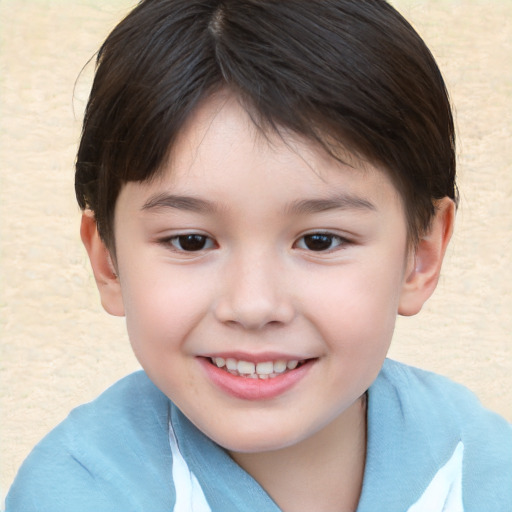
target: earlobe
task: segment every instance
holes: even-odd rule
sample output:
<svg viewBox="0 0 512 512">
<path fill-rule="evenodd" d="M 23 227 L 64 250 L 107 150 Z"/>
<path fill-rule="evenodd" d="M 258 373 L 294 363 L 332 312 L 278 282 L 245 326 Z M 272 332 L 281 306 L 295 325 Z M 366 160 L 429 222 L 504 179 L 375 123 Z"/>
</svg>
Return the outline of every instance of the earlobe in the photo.
<svg viewBox="0 0 512 512">
<path fill-rule="evenodd" d="M 107 312 L 115 316 L 124 316 L 124 308 L 122 298 L 120 283 L 110 253 L 99 235 L 93 212 L 86 210 L 82 215 L 80 232 L 82 241 L 87 251 L 91 264 L 93 272 L 100 295 L 102 305 Z"/>
<path fill-rule="evenodd" d="M 398 313 L 405 316 L 415 315 L 419 312 L 426 301 L 432 294 L 437 286 L 445 253 L 453 231 L 455 212 L 455 204 L 450 198 L 446 197 L 436 202 L 436 213 L 429 230 L 420 240 L 414 252 L 409 258 L 399 304 Z"/>
</svg>

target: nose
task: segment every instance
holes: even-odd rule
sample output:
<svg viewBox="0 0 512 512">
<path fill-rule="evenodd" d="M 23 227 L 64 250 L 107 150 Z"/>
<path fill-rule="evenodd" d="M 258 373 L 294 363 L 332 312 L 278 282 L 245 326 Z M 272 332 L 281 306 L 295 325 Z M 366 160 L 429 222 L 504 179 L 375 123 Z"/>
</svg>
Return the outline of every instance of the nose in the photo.
<svg viewBox="0 0 512 512">
<path fill-rule="evenodd" d="M 250 330 L 259 330 L 269 326 L 286 325 L 296 316 L 292 298 L 288 288 L 285 283 L 283 266 L 275 255 L 265 255 L 261 253 L 245 255 L 233 258 L 228 262 L 222 276 L 221 292 L 215 306 L 215 315 L 220 322 Z"/>
</svg>

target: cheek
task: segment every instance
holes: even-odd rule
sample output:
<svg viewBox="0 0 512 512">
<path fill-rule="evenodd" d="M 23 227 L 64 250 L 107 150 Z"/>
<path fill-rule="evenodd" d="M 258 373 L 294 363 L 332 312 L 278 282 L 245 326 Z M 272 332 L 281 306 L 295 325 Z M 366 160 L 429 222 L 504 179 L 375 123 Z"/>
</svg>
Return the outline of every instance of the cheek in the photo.
<svg viewBox="0 0 512 512">
<path fill-rule="evenodd" d="M 176 402 L 180 403 L 179 389 L 187 389 L 187 396 L 197 395 L 196 377 L 190 366 L 190 346 L 189 341 L 191 333 L 199 321 L 201 307 L 190 286 L 180 286 L 179 280 L 173 287 L 164 279 L 146 281 L 138 278 L 124 283 L 123 294 L 127 304 L 125 308 L 127 331 L 132 349 L 137 359 L 150 378 L 165 394 Z"/>
<path fill-rule="evenodd" d="M 396 319 L 401 287 L 401 270 L 397 265 L 382 265 L 364 266 L 344 269 L 341 275 L 326 275 L 317 288 L 317 292 L 309 296 L 310 311 L 314 311 L 315 323 L 320 327 L 324 339 L 332 345 L 332 349 L 356 357 L 366 357 L 376 354 L 385 355 L 390 343 Z"/>
<path fill-rule="evenodd" d="M 139 360 L 149 357 L 154 358 L 160 357 L 165 358 L 165 354 L 170 354 L 183 346 L 187 337 L 207 308 L 207 302 L 199 287 L 178 273 L 171 275 L 163 265 L 160 273 L 153 264 L 153 271 L 144 271 L 131 276 L 125 281 L 121 280 L 127 327 L 130 341 Z"/>
</svg>

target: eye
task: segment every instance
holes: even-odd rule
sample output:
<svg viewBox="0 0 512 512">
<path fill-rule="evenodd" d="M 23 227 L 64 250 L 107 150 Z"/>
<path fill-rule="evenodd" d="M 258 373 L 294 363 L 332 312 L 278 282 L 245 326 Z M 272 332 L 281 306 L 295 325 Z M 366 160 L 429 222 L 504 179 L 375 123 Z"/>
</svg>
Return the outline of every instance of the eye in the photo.
<svg viewBox="0 0 512 512">
<path fill-rule="evenodd" d="M 296 247 L 310 251 L 320 252 L 332 250 L 348 242 L 343 237 L 328 233 L 313 233 L 311 234 L 305 235 L 298 240 L 296 244 Z"/>
<path fill-rule="evenodd" d="M 190 252 L 194 252 L 213 248 L 214 244 L 213 240 L 209 237 L 205 235 L 197 234 L 186 234 L 180 235 L 168 239 L 168 243 L 175 249 L 179 251 Z"/>
</svg>

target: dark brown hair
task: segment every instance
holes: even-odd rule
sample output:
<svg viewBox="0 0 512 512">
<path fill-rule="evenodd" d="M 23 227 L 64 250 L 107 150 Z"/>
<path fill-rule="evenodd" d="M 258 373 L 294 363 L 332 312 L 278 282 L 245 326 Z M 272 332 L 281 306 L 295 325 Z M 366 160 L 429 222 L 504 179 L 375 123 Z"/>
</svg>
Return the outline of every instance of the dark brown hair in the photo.
<svg viewBox="0 0 512 512">
<path fill-rule="evenodd" d="M 148 180 L 157 175 L 185 121 L 197 105 L 215 91 L 228 87 L 236 96 L 262 130 L 286 128 L 319 143 L 335 156 L 340 146 L 385 169 L 402 196 L 407 214 L 409 236 L 414 242 L 426 230 L 435 211 L 435 200 L 447 196 L 456 199 L 454 127 L 449 99 L 441 74 L 428 48 L 407 21 L 384 0 L 143 0 L 111 33 L 99 51 L 95 78 L 86 111 L 76 165 L 76 194 L 81 209 L 89 208 L 94 212 L 100 235 L 110 249 L 114 250 L 113 216 L 116 199 L 124 182 Z"/>
</svg>

